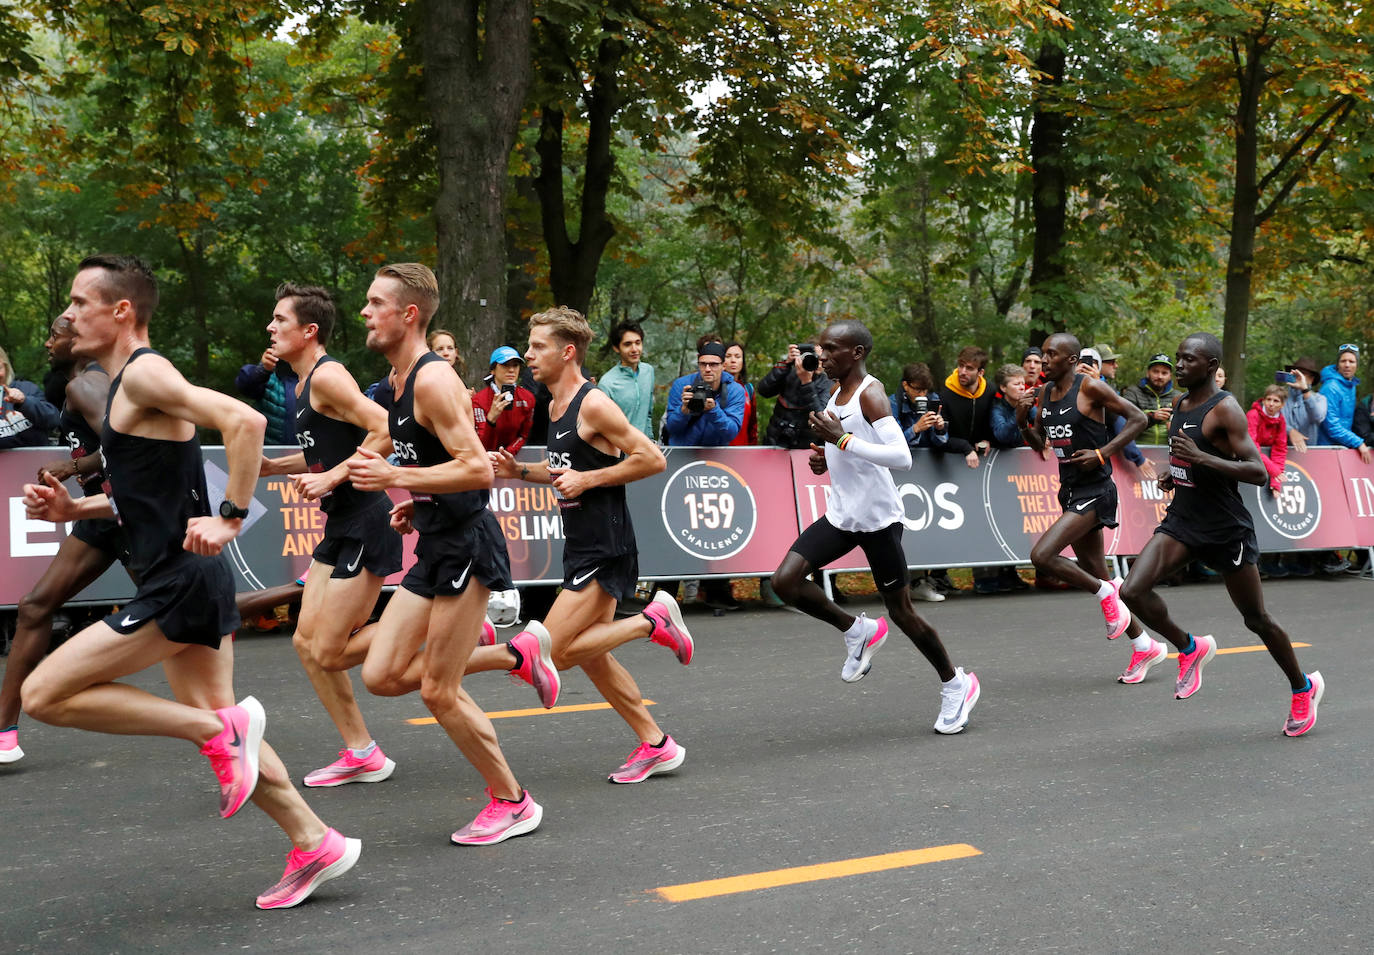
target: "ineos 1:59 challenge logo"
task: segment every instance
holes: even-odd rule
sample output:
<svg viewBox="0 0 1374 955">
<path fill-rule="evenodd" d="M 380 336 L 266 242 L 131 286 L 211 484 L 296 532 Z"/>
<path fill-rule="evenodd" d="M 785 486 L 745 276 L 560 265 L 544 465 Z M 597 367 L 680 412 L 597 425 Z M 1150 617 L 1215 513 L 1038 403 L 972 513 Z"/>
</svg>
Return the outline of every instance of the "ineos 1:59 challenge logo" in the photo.
<svg viewBox="0 0 1374 955">
<path fill-rule="evenodd" d="M 673 541 L 688 554 L 709 561 L 720 560 L 737 554 L 747 545 L 755 530 L 757 515 L 755 500 L 747 483 L 737 472 L 721 463 L 712 461 L 696 461 L 677 470 L 667 481 L 661 499 L 661 512 L 665 527 Z"/>
<path fill-rule="evenodd" d="M 1271 492 L 1267 485 L 1256 488 L 1257 509 L 1271 527 L 1284 537 L 1296 540 L 1308 536 L 1317 528 L 1321 513 L 1321 502 L 1320 493 L 1314 481 L 1304 469 L 1289 460 L 1283 473 L 1279 478 L 1281 490 L 1276 494 Z"/>
</svg>

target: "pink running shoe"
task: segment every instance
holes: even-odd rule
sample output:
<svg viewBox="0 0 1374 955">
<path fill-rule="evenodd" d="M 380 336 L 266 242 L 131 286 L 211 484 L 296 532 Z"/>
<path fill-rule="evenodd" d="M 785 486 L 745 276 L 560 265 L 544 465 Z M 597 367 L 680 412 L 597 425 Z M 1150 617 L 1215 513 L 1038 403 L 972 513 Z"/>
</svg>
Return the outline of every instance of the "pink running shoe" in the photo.
<svg viewBox="0 0 1374 955">
<path fill-rule="evenodd" d="M 1129 664 L 1125 671 L 1117 678 L 1118 682 L 1125 684 L 1137 684 L 1143 681 L 1151 668 L 1166 659 L 1168 655 L 1167 647 L 1162 643 L 1152 639 L 1150 649 L 1146 651 L 1133 651 Z"/>
<path fill-rule="evenodd" d="M 489 788 L 485 791 L 491 800 L 472 822 L 452 834 L 451 840 L 454 844 L 469 845 L 492 845 L 512 837 L 525 834 L 537 828 L 542 818 L 542 807 L 534 801 L 527 791 L 522 791 L 522 797 L 517 803 L 493 797 Z"/>
<path fill-rule="evenodd" d="M 380 782 L 390 777 L 395 769 L 395 763 L 386 756 L 377 745 L 368 757 L 361 759 L 354 756 L 351 749 L 346 747 L 338 752 L 340 758 L 327 766 L 312 772 L 304 778 L 304 785 L 313 788 L 327 788 L 355 782 L 364 783 Z"/>
<path fill-rule="evenodd" d="M 690 663 L 694 652 L 694 642 L 683 621 L 679 606 L 673 596 L 664 591 L 660 590 L 654 593 L 652 601 L 648 604 L 643 612 L 654 628 L 650 635 L 650 640 L 674 651 L 680 663 L 686 665 Z"/>
<path fill-rule="evenodd" d="M 346 873 L 356 864 L 361 852 L 361 842 L 357 839 L 343 837 L 337 830 L 329 828 L 320 846 L 310 853 L 294 847 L 288 855 L 285 870 L 279 882 L 256 899 L 257 908 L 263 909 L 290 908 L 300 904 L 321 884 Z"/>
<path fill-rule="evenodd" d="M 201 747 L 201 753 L 209 758 L 221 788 L 220 813 L 224 819 L 233 816 L 251 796 L 257 784 L 259 769 L 259 750 L 265 727 L 265 713 L 260 703 L 251 694 L 235 706 L 220 709 L 216 711 L 226 728 Z"/>
<path fill-rule="evenodd" d="M 620 768 L 608 776 L 608 782 L 622 784 L 640 783 L 652 775 L 671 771 L 679 767 L 685 759 L 685 749 L 678 744 L 668 735 L 660 748 L 644 742 L 631 754 Z"/>
<path fill-rule="evenodd" d="M 1112 592 L 1100 601 L 1101 608 L 1106 625 L 1107 636 L 1108 640 L 1115 640 L 1125 632 L 1131 623 L 1132 616 L 1129 610 L 1120 598 L 1119 585 L 1116 580 L 1106 581 L 1111 587 Z"/>
<path fill-rule="evenodd" d="M 17 741 L 17 728 L 0 732 L 0 764 L 14 763 L 23 758 L 24 754 Z"/>
<path fill-rule="evenodd" d="M 1217 647 L 1215 639 L 1210 635 L 1194 636 L 1195 646 L 1193 652 L 1188 654 L 1178 653 L 1179 674 L 1176 686 L 1176 699 L 1182 700 L 1191 696 L 1200 689 L 1202 668 L 1216 655 Z"/>
<path fill-rule="evenodd" d="M 546 628 L 537 621 L 530 621 L 525 630 L 509 641 L 509 645 L 520 653 L 522 660 L 520 666 L 511 671 L 512 676 L 534 687 L 544 708 L 552 708 L 556 703 L 561 690 L 561 678 L 551 656 L 551 638 Z"/>
<path fill-rule="evenodd" d="M 1284 732 L 1286 736 L 1295 737 L 1303 735 L 1312 729 L 1316 722 L 1318 705 L 1324 694 L 1324 679 L 1318 670 L 1307 675 L 1312 687 L 1307 691 L 1292 694 L 1290 714 L 1285 725 Z"/>
<path fill-rule="evenodd" d="M 847 653 L 841 672 L 842 681 L 853 683 L 861 680 L 871 670 L 873 654 L 886 642 L 889 630 L 886 619 L 880 617 L 875 623 L 875 628 L 872 634 L 867 634 L 865 626 L 855 638 L 844 637 Z M 862 614 L 860 619 L 867 619 Z"/>
<path fill-rule="evenodd" d="M 496 630 L 490 619 L 484 618 L 482 626 L 482 631 L 478 641 L 478 646 L 493 646 L 496 642 Z"/>
</svg>

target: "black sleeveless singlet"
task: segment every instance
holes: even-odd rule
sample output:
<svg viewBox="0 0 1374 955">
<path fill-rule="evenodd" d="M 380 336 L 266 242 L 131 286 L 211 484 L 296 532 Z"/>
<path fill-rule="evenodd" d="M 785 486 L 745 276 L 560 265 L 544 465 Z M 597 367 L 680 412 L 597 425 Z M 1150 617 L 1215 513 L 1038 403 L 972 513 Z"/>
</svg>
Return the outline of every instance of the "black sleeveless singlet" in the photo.
<svg viewBox="0 0 1374 955">
<path fill-rule="evenodd" d="M 93 430 L 83 415 L 72 409 L 64 402 L 59 419 L 59 430 L 69 448 L 72 459 L 77 460 L 100 452 L 100 435 Z M 98 471 L 79 480 L 85 496 L 103 493 L 103 474 Z M 104 373 L 104 369 L 92 361 L 81 373 L 92 370 Z"/>
<path fill-rule="evenodd" d="M 574 557 L 610 557 L 638 553 L 626 499 L 625 485 L 589 488 L 574 500 L 558 499 L 563 525 L 565 554 Z M 618 463 L 622 458 L 606 454 L 581 438 L 576 431 L 582 401 L 595 386 L 590 382 L 584 382 L 560 418 L 550 420 L 547 439 L 548 460 L 551 467 L 563 467 L 578 471 L 598 470 Z"/>
<path fill-rule="evenodd" d="M 1053 383 L 1045 385 L 1042 394 L 1041 418 L 1046 436 L 1058 462 L 1061 485 L 1067 487 L 1084 487 L 1102 483 L 1110 479 L 1112 471 L 1110 461 L 1086 470 L 1068 464 L 1068 460 L 1079 450 L 1098 450 L 1110 442 L 1110 437 L 1106 424 L 1082 414 L 1077 405 L 1080 388 L 1084 375 L 1076 373 L 1073 383 L 1065 396 L 1058 400 L 1050 400 Z"/>
<path fill-rule="evenodd" d="M 427 352 L 419 358 L 404 384 L 404 392 L 394 400 L 389 410 L 389 428 L 398 462 L 404 467 L 427 467 L 451 461 L 452 457 L 437 437 L 414 420 L 414 386 L 419 370 L 429 363 L 445 361 L 434 352 Z M 411 493 L 414 504 L 413 526 L 420 535 L 436 534 L 464 526 L 488 506 L 489 490 L 483 489 L 441 494 Z M 455 372 L 452 387 L 464 387 Z"/>
<path fill-rule="evenodd" d="M 1236 481 L 1202 465 L 1189 465 L 1170 455 L 1169 466 L 1174 485 L 1174 497 L 1168 508 L 1168 519 L 1181 524 L 1200 537 L 1224 541 L 1234 539 L 1237 526 L 1254 531 L 1252 518 L 1242 502 Z M 1203 436 L 1203 422 L 1207 414 L 1220 402 L 1230 396 L 1230 392 L 1220 391 L 1196 408 L 1184 412 L 1181 404 L 1176 406 L 1167 431 L 1170 437 L 1182 433 L 1195 442 L 1203 452 L 1220 457 L 1227 457 Z"/>
<path fill-rule="evenodd" d="M 130 552 L 129 568 L 139 580 L 146 580 L 165 567 L 188 556 L 182 545 L 189 519 L 211 514 L 199 441 L 194 435 L 184 442 L 130 435 L 112 429 L 109 412 L 127 366 L 144 354 L 159 354 L 149 347 L 135 351 L 110 387 L 106 408 L 106 418 L 100 441 L 105 473 L 105 489 L 127 538 Z"/>
<path fill-rule="evenodd" d="M 367 433 L 365 429 L 317 411 L 310 405 L 311 383 L 315 371 L 325 362 L 338 362 L 335 358 L 324 354 L 305 378 L 302 391 L 297 400 L 296 421 L 297 441 L 303 452 L 309 471 L 319 473 L 330 470 L 353 455 Z M 320 499 L 321 511 L 332 517 L 344 518 L 383 504 L 390 506 L 389 498 L 382 492 L 360 492 L 346 480 Z"/>
</svg>

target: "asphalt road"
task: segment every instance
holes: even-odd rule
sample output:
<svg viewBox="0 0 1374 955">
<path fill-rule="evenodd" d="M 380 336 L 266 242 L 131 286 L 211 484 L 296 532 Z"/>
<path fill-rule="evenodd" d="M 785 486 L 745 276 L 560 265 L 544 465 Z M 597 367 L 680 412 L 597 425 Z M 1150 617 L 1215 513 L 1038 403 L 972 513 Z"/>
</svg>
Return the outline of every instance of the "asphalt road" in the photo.
<svg viewBox="0 0 1374 955">
<path fill-rule="evenodd" d="M 501 718 L 496 725 L 511 765 L 546 811 L 540 831 L 491 848 L 454 847 L 447 836 L 481 808 L 481 782 L 438 727 L 405 722 L 427 716 L 418 698 L 362 700 L 372 731 L 400 767 L 390 781 L 307 793 L 324 819 L 365 844 L 359 865 L 294 911 L 258 912 L 252 898 L 278 878 L 288 844 L 252 806 L 228 822 L 218 819 L 215 781 L 204 760 L 184 743 L 60 730 L 24 722 L 25 761 L 0 770 L 0 937 L 7 952 L 602 952 L 1178 952 L 1369 951 L 1374 919 L 1367 904 L 1374 871 L 1371 843 L 1371 625 L 1374 583 L 1347 579 L 1269 582 L 1269 607 L 1290 628 L 1304 666 L 1323 670 L 1329 686 L 1314 733 L 1297 741 L 1281 736 L 1288 687 L 1263 651 L 1219 655 L 1193 700 L 1174 702 L 1172 661 L 1134 688 L 1114 683 L 1130 650 L 1102 639 L 1094 600 L 1078 593 L 956 598 L 919 607 L 940 630 L 956 661 L 979 673 L 984 696 L 962 736 L 934 735 L 938 680 L 896 632 L 859 685 L 837 679 L 844 652 L 837 634 L 785 610 L 690 615 L 698 658 L 684 669 L 660 646 L 630 645 L 617 656 L 636 674 L 657 718 L 689 751 L 683 769 L 636 786 L 609 786 L 603 778 L 636 743 L 609 710 Z M 331 760 L 338 742 L 282 637 L 254 636 L 237 643 L 237 688 L 265 703 L 270 738 L 296 777 Z M 1165 591 L 1180 623 L 1216 635 L 1223 650 L 1256 645 L 1215 583 Z M 656 889 L 877 856 L 879 871 L 840 877 L 832 867 L 811 871 L 814 880 L 672 903 Z M 530 689 L 487 674 L 467 684 L 489 712 L 535 706 Z M 572 674 L 561 705 L 598 702 L 588 680 Z M 943 862 L 891 855 L 951 845 Z M 155 689 L 159 672 L 136 679 Z"/>
</svg>

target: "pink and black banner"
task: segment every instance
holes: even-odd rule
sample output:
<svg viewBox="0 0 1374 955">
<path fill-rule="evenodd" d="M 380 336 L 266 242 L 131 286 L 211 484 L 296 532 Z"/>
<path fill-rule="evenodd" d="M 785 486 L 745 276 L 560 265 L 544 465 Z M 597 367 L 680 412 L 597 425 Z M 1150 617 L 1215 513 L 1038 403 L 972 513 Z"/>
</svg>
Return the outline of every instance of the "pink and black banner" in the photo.
<svg viewBox="0 0 1374 955">
<path fill-rule="evenodd" d="M 668 449 L 666 472 L 628 487 L 628 500 L 639 548 L 641 574 L 645 579 L 764 575 L 774 570 L 797 535 L 825 512 L 829 478 L 811 474 L 807 453 L 770 448 Z M 1026 563 L 1033 543 L 1059 516 L 1057 467 L 1029 450 L 992 451 L 972 470 L 961 456 L 918 452 L 910 470 L 893 474 L 904 506 L 904 545 L 912 568 Z M 1291 454 L 1277 495 L 1265 487 L 1241 486 L 1264 553 L 1374 545 L 1374 465 L 1365 465 L 1353 449 L 1320 448 Z M 324 516 L 313 502 L 303 501 L 285 476 L 260 479 L 243 532 L 226 550 L 242 591 L 289 583 L 308 566 L 310 553 L 323 535 Z M 20 489 L 44 465 L 61 456 L 61 449 L 33 448 L 0 453 L 0 481 L 8 490 L 8 503 L 0 512 L 5 547 L 0 606 L 12 607 L 40 578 L 69 528 L 26 519 Z M 498 480 L 489 504 L 504 532 L 517 582 L 559 582 L 562 577 L 562 524 L 551 488 Z M 1138 554 L 1163 515 L 1170 497 L 1124 460 L 1113 461 L 1120 500 L 1119 527 L 1106 535 L 1108 554 Z M 133 594 L 129 578 L 116 566 L 82 592 L 82 602 L 120 602 Z M 213 506 L 217 506 L 226 476 L 222 448 L 206 448 L 206 468 Z M 836 562 L 832 569 L 866 569 L 857 551 Z M 1161 472 L 1166 464 L 1162 447 L 1143 450 Z M 410 563 L 415 537 L 406 537 L 406 565 Z M 520 457 L 537 460 L 543 449 L 531 448 Z"/>
</svg>

